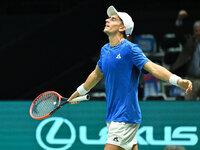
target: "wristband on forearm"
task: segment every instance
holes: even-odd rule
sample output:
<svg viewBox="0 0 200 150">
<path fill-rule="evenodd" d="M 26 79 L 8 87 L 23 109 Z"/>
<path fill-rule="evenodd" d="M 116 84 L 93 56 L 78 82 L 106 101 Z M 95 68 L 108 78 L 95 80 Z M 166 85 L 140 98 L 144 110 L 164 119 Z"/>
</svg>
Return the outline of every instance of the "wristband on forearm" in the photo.
<svg viewBox="0 0 200 150">
<path fill-rule="evenodd" d="M 171 75 L 169 79 L 169 83 L 173 85 L 178 86 L 177 81 L 178 83 L 179 78 L 180 79 L 182 78 L 174 74 L 172 75 Z"/>
<path fill-rule="evenodd" d="M 88 89 L 88 91 L 84 89 L 83 84 L 82 84 L 77 88 L 77 92 L 81 95 L 84 95 L 90 91 Z"/>
</svg>

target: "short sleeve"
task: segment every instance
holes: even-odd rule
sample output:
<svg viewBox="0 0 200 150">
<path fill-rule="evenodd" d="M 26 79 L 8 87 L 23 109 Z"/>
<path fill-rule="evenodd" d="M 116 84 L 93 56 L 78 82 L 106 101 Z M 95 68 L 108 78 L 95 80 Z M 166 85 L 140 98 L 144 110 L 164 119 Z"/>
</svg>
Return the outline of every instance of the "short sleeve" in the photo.
<svg viewBox="0 0 200 150">
<path fill-rule="evenodd" d="M 143 67 L 146 62 L 150 61 L 145 55 L 140 48 L 136 45 L 132 47 L 131 50 L 131 60 L 134 66 L 135 66 L 141 71 Z"/>
</svg>

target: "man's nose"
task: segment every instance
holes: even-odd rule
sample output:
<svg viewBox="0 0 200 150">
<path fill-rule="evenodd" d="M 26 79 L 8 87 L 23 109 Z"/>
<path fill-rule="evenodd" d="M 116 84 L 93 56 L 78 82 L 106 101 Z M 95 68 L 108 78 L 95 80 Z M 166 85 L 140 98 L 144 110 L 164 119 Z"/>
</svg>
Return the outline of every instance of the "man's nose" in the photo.
<svg viewBox="0 0 200 150">
<path fill-rule="evenodd" d="M 108 18 L 105 20 L 107 22 L 105 23 L 109 22 L 109 18 Z"/>
</svg>

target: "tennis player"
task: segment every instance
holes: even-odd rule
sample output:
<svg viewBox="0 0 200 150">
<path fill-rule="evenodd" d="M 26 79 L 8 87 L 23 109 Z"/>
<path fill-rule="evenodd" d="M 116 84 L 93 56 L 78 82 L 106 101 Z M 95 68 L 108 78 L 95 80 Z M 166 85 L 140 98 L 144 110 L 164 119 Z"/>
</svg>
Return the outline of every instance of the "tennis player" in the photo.
<svg viewBox="0 0 200 150">
<path fill-rule="evenodd" d="M 154 63 L 147 58 L 143 53 L 141 49 L 137 45 L 132 43 L 125 38 L 131 35 L 134 27 L 134 23 L 131 18 L 127 13 L 123 12 L 118 12 L 112 5 L 107 9 L 107 13 L 109 17 L 106 21 L 104 32 L 108 35 L 109 43 L 103 46 L 101 50 L 101 54 L 100 58 L 97 63 L 96 67 L 88 77 L 84 83 L 80 85 L 77 89 L 71 96 L 68 101 L 78 96 L 86 94 L 91 89 L 104 77 L 105 81 L 106 98 L 107 102 L 107 108 L 106 119 L 108 130 L 108 136 L 106 144 L 104 150 L 138 150 L 136 135 L 141 122 L 141 113 L 140 108 L 138 102 L 138 84 L 140 75 L 142 71 L 146 71 L 150 73 L 157 78 L 183 88 L 187 95 L 192 89 L 192 85 L 191 81 L 181 78 L 174 74 L 173 74 L 163 67 Z M 71 104 L 77 103 L 76 101 Z"/>
</svg>

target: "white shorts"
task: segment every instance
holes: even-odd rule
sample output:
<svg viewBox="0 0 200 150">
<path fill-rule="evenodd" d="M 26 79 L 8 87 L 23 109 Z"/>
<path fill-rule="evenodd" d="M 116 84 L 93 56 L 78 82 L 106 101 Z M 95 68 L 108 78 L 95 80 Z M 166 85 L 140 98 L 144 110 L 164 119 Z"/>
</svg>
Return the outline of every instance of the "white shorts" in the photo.
<svg viewBox="0 0 200 150">
<path fill-rule="evenodd" d="M 106 143 L 119 146 L 125 149 L 126 150 L 131 150 L 133 146 L 133 145 L 137 144 L 136 135 L 137 132 L 140 125 L 141 124 L 130 124 L 122 122 L 107 122 L 108 134 L 107 142 Z"/>
</svg>

